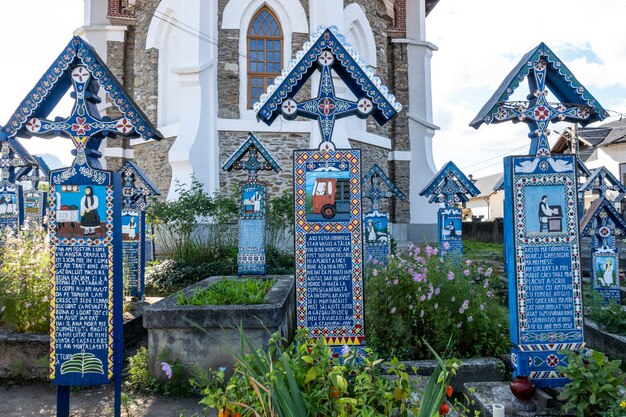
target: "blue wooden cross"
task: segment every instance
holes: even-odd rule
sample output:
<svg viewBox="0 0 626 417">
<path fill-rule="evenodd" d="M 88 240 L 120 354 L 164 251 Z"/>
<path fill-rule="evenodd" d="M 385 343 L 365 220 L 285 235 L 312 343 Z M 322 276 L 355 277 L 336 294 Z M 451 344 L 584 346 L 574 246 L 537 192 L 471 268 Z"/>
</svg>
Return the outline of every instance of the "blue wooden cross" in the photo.
<svg viewBox="0 0 626 417">
<path fill-rule="evenodd" d="M 124 270 L 124 288 L 125 294 L 143 299 L 145 291 L 145 273 L 146 253 L 145 248 L 149 239 L 146 235 L 146 229 L 145 210 L 148 204 L 147 197 L 160 195 L 160 191 L 137 165 L 131 161 L 126 161 L 118 171 L 122 179 L 122 235 Z"/>
<path fill-rule="evenodd" d="M 594 170 L 588 178 L 586 182 L 580 187 L 579 192 L 584 195 L 585 192 L 590 191 L 598 191 L 600 197 L 606 197 L 608 200 L 607 191 L 613 191 L 617 193 L 617 197 L 613 201 L 614 203 L 618 203 L 622 201 L 626 194 L 626 186 L 619 181 L 612 173 L 603 166 Z"/>
<path fill-rule="evenodd" d="M 20 169 L 16 175 L 16 181 L 24 182 L 25 181 L 30 183 L 30 189 L 23 192 L 24 196 L 24 219 L 30 221 L 36 224 L 45 224 L 45 219 L 47 203 L 47 192 L 39 189 L 40 182 L 49 182 L 50 169 L 41 156 L 33 156 L 37 162 L 36 166 L 29 165 Z"/>
<path fill-rule="evenodd" d="M 0 229 L 7 227 L 14 231 L 18 231 L 24 219 L 23 193 L 22 188 L 18 183 L 18 172 L 31 166 L 36 165 L 36 161 L 16 140 L 6 138 L 6 134 L 0 134 Z"/>
<path fill-rule="evenodd" d="M 605 118 L 608 114 L 576 79 L 567 68 L 545 44 L 541 43 L 523 57 L 518 65 L 502 83 L 494 95 L 484 106 L 470 125 L 476 129 L 483 123 L 491 124 L 509 121 L 526 123 L 530 130 L 531 144 L 529 154 L 535 156 L 547 156 L 551 154 L 548 139 L 550 132 L 548 128 L 551 122 L 566 121 L 585 125 Z M 524 79 L 527 78 L 530 92 L 526 101 L 508 101 L 510 96 Z M 548 89 L 560 100 L 557 104 L 548 101 Z"/>
<path fill-rule="evenodd" d="M 623 239 L 626 234 L 626 222 L 615 208 L 613 203 L 602 195 L 593 202 L 585 214 L 580 224 L 581 236 L 590 236 L 592 241 L 591 250 L 590 276 L 592 289 L 602 297 L 604 302 L 614 302 L 621 305 L 621 298 L 619 276 L 619 259 L 616 239 Z"/>
<path fill-rule="evenodd" d="M 57 417 L 69 416 L 70 386 L 102 385 L 114 381 L 114 415 L 121 416 L 121 373 L 123 358 L 122 332 L 123 322 L 121 215 L 121 180 L 118 173 L 100 169 L 98 146 L 104 138 L 118 135 L 156 140 L 163 138 L 122 87 L 92 47 L 76 35 L 68 44 L 18 107 L 0 133 L 8 138 L 37 136 L 50 137 L 61 135 L 69 137 L 75 146 L 73 163 L 70 167 L 52 171 L 50 177 L 49 236 L 53 278 L 51 284 L 51 314 L 50 378 L 57 387 Z M 68 118 L 45 119 L 71 87 L 74 105 Z M 122 117 L 115 120 L 100 116 L 96 106 L 100 101 L 98 94 L 100 86 Z"/>
<path fill-rule="evenodd" d="M 240 170 L 248 171 L 248 180 L 241 184 L 241 204 L 239 224 L 239 239 L 237 263 L 238 267 L 238 275 L 265 275 L 266 271 L 266 215 L 267 207 L 266 184 L 258 180 L 258 171 L 272 171 L 279 172 L 281 168 L 258 139 L 250 132 L 248 139 L 228 160 L 222 168 L 227 171 Z"/>
<path fill-rule="evenodd" d="M 370 183 L 370 187 L 368 191 L 364 191 L 364 197 L 369 198 L 372 204 L 370 211 L 364 214 L 365 256 L 367 263 L 373 263 L 375 259 L 376 262 L 386 264 L 390 255 L 391 241 L 389 218 L 389 213 L 379 211 L 379 204 L 381 199 L 395 196 L 402 201 L 406 201 L 406 196 L 391 181 L 378 165 L 375 163 L 365 175 L 362 180 L 363 185 Z M 382 184 L 386 184 L 387 190 L 381 188 Z"/>
<path fill-rule="evenodd" d="M 321 72 L 321 78 L 318 90 L 318 97 L 298 103 L 292 98 L 285 100 L 281 106 L 281 110 L 284 117 L 289 120 L 293 120 L 298 116 L 302 116 L 309 119 L 318 120 L 324 143 L 332 141 L 332 135 L 334 128 L 335 120 L 354 115 L 360 118 L 366 118 L 374 109 L 372 101 L 365 97 L 360 99 L 356 102 L 340 98 L 335 95 L 335 90 L 334 81 L 331 72 L 332 66 L 335 60 L 332 53 L 328 50 L 324 50 L 318 58 L 319 67 Z"/>
</svg>

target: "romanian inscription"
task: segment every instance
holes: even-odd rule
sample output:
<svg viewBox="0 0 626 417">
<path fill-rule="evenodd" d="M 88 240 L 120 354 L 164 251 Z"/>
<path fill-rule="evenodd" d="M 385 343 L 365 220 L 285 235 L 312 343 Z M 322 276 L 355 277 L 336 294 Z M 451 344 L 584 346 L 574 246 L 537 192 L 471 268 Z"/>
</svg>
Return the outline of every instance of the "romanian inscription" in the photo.
<svg viewBox="0 0 626 417">
<path fill-rule="evenodd" d="M 307 297 L 307 327 L 312 328 L 325 328 L 348 327 L 353 326 L 352 261 L 351 233 L 337 233 L 335 234 L 306 234 L 306 261 L 307 279 L 306 283 Z"/>
<path fill-rule="evenodd" d="M 571 250 L 569 245 L 556 245 L 552 246 L 532 246 L 524 248 L 526 287 L 526 297 L 527 331 L 532 332 L 561 331 L 575 329 L 574 318 L 573 282 L 571 260 Z"/>
<path fill-rule="evenodd" d="M 91 353 L 100 363 L 105 370 L 108 356 L 109 282 L 109 248 L 102 246 L 56 246 L 55 251 L 55 289 L 56 293 L 55 306 L 55 343 L 56 363 L 59 370 L 56 379 L 58 385 L 64 377 L 73 378 L 84 376 L 84 371 L 75 375 L 70 372 L 64 372 L 63 363 L 76 360 L 75 353 Z"/>
<path fill-rule="evenodd" d="M 138 241 L 123 241 L 123 269 L 125 292 L 133 296 L 138 296 L 140 291 L 139 284 L 139 246 Z"/>
</svg>

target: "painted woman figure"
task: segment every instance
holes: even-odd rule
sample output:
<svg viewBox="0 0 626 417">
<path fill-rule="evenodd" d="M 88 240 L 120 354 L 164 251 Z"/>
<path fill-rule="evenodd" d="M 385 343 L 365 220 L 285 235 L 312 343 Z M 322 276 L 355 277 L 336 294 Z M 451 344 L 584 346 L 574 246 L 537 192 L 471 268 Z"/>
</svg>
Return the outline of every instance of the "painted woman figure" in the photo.
<svg viewBox="0 0 626 417">
<path fill-rule="evenodd" d="M 129 238 L 134 239 L 136 236 L 136 229 L 137 227 L 136 222 L 134 217 L 131 217 L 129 223 L 128 227 L 129 231 Z"/>
<path fill-rule="evenodd" d="M 366 235 L 367 242 L 376 242 L 377 240 L 377 236 L 375 228 L 372 220 L 368 220 L 367 227 L 367 237 Z"/>
<path fill-rule="evenodd" d="M 100 219 L 97 210 L 99 203 L 98 197 L 93 194 L 93 189 L 90 185 L 85 188 L 85 195 L 81 198 L 80 207 L 81 218 L 80 225 L 84 230 L 84 234 L 87 235 L 95 234 L 95 229 L 100 227 Z"/>
<path fill-rule="evenodd" d="M 603 267 L 603 276 L 601 280 L 603 286 L 612 286 L 614 282 L 613 281 L 613 268 L 612 259 L 607 259 Z"/>
</svg>

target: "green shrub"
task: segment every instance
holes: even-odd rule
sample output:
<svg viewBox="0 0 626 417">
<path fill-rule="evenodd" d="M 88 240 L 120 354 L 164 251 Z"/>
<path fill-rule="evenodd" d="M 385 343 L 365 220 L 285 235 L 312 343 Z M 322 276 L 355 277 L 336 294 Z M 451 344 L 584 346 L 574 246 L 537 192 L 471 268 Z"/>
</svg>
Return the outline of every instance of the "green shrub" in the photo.
<svg viewBox="0 0 626 417">
<path fill-rule="evenodd" d="M 125 370 L 126 378 L 126 386 L 133 391 L 153 394 L 160 393 L 166 396 L 188 396 L 195 392 L 186 377 L 184 367 L 171 359 L 171 352 L 167 349 L 160 353 L 159 357 L 164 373 L 164 378 L 158 379 L 151 375 L 148 367 L 149 351 L 145 346 L 141 346 L 133 356 L 129 357 L 129 364 Z M 164 363 L 165 364 L 170 375 L 165 375 Z"/>
<path fill-rule="evenodd" d="M 561 373 L 571 380 L 564 388 L 559 396 L 559 400 L 567 400 L 562 409 L 567 410 L 573 410 L 577 417 L 614 417 L 626 415 L 626 398 L 620 392 L 620 388 L 624 383 L 626 376 L 620 369 L 621 360 L 610 361 L 603 353 L 584 349 L 582 353 L 575 351 L 565 351 L 559 352 L 567 355 L 568 361 L 567 367 L 558 367 Z"/>
<path fill-rule="evenodd" d="M 587 297 L 585 297 L 585 311 L 589 318 L 595 322 L 599 327 L 606 331 L 613 333 L 626 334 L 626 311 L 623 310 L 620 304 L 613 302 L 603 303 L 603 297 L 594 290 L 585 286 Z"/>
<path fill-rule="evenodd" d="M 11 326 L 16 332 L 33 333 L 47 333 L 49 329 L 49 322 L 50 306 L 49 299 L 51 278 L 49 269 L 50 263 L 50 256 L 48 246 L 47 232 L 39 225 L 24 226 L 21 233 L 17 235 L 13 234 L 8 235 L 0 252 L 0 319 Z"/>
<path fill-rule="evenodd" d="M 196 263 L 189 263 L 180 260 L 168 259 L 161 262 L 155 262 L 146 269 L 146 292 L 150 294 L 168 294 L 177 291 L 211 276 L 224 276 L 236 274 L 237 266 L 236 259 L 237 249 L 232 247 L 223 247 L 219 248 L 206 248 L 206 257 L 202 262 Z"/>
<path fill-rule="evenodd" d="M 197 289 L 189 296 L 182 293 L 177 296 L 177 303 L 180 305 L 192 305 L 196 306 L 209 305 L 236 305 L 263 304 L 266 294 L 277 281 L 273 279 L 244 279 L 240 280 L 234 279 L 224 279 L 206 288 Z"/>
<path fill-rule="evenodd" d="M 447 342 L 451 337 L 451 345 L 448 351 L 456 357 L 465 358 L 476 356 L 496 356 L 507 353 L 509 349 L 508 324 L 508 311 L 497 301 L 496 287 L 500 283 L 491 268 L 484 268 L 474 261 L 454 262 L 446 257 L 440 259 L 437 248 L 425 247 L 411 247 L 408 252 L 392 258 L 387 266 L 378 264 L 367 269 L 365 287 L 365 329 L 368 343 L 379 355 L 388 357 L 395 356 L 401 359 L 420 359 L 431 357 L 422 340 L 427 341 L 437 351 L 447 351 Z"/>
</svg>

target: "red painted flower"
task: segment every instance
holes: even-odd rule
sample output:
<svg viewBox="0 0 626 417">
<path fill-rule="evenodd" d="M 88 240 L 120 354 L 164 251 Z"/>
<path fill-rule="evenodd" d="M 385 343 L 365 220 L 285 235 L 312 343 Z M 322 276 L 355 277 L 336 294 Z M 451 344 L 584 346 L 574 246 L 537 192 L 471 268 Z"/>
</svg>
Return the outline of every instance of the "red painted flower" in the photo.
<svg viewBox="0 0 626 417">
<path fill-rule="evenodd" d="M 79 135 L 84 135 L 87 131 L 91 130 L 91 127 L 89 123 L 85 123 L 87 118 L 83 117 L 79 117 L 77 118 L 76 119 L 76 123 L 72 124 L 72 130 L 76 132 Z"/>
<path fill-rule="evenodd" d="M 439 410 L 439 414 L 442 416 L 443 416 L 447 415 L 450 411 L 450 407 L 445 403 L 442 403 L 442 404 Z"/>
<path fill-rule="evenodd" d="M 453 390 L 452 386 L 448 385 L 450 386 L 447 386 L 446 391 L 446 395 L 449 399 L 452 396 Z"/>
</svg>

